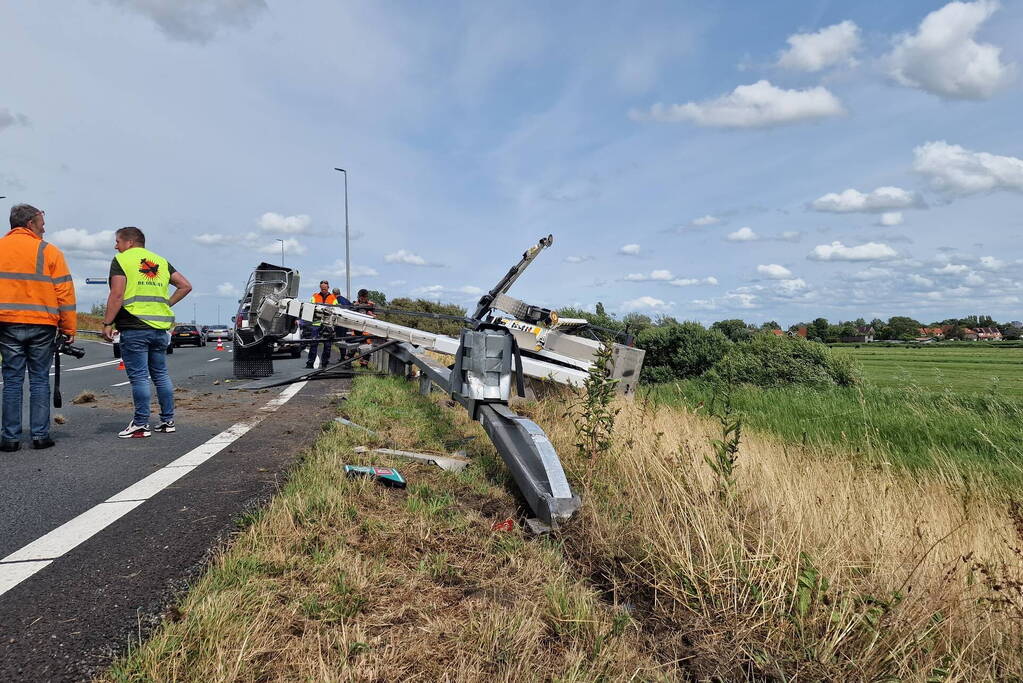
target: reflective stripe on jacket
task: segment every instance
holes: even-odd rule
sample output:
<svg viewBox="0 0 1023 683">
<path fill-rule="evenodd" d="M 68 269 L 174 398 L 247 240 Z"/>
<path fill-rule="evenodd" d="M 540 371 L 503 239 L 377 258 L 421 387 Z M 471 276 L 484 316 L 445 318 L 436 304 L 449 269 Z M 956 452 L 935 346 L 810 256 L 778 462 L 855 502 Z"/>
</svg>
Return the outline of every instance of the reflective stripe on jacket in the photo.
<svg viewBox="0 0 1023 683">
<path fill-rule="evenodd" d="M 127 277 L 123 305 L 126 311 L 151 327 L 157 329 L 170 329 L 174 323 L 174 316 L 169 303 L 169 292 L 170 274 L 167 260 L 144 248 L 134 247 L 118 254 L 116 259 Z"/>
<path fill-rule="evenodd" d="M 0 322 L 57 326 L 65 334 L 74 336 L 77 330 L 76 301 L 73 281 L 62 252 L 55 246 L 44 241 L 30 229 L 20 227 L 10 230 L 0 241 Z"/>
<path fill-rule="evenodd" d="M 320 292 L 315 292 L 310 298 L 310 303 L 333 305 L 337 305 L 336 297 L 331 293 L 324 295 Z M 322 323 L 318 321 L 310 323 L 311 325 L 317 327 L 322 325 Z"/>
</svg>

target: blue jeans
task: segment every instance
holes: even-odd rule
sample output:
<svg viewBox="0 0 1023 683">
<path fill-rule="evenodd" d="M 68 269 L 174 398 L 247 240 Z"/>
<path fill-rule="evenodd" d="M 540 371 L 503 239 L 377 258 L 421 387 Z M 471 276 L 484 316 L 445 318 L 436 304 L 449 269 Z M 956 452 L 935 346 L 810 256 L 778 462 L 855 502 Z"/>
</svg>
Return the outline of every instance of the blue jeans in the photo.
<svg viewBox="0 0 1023 683">
<path fill-rule="evenodd" d="M 122 359 L 131 384 L 134 407 L 133 423 L 137 425 L 149 425 L 151 396 L 150 379 L 156 387 L 161 420 L 168 421 L 174 419 L 174 405 L 173 386 L 166 366 L 166 349 L 169 342 L 168 331 L 153 328 L 148 330 L 126 329 L 120 333 L 120 346 Z"/>
<path fill-rule="evenodd" d="M 332 338 L 328 341 L 319 342 L 313 341 L 310 344 L 307 365 L 312 365 L 316 356 L 318 346 L 322 344 L 323 350 L 321 358 L 321 366 L 326 364 L 330 361 L 331 352 Z M 311 326 L 311 340 L 316 340 L 321 338 L 322 325 L 318 326 Z"/>
<path fill-rule="evenodd" d="M 49 435 L 50 409 L 50 386 L 48 373 L 54 356 L 56 331 L 56 326 L 30 324 L 0 323 L 0 355 L 3 361 L 2 372 L 4 383 L 3 388 L 2 441 L 20 441 L 22 429 L 23 384 L 27 365 L 29 377 L 30 397 L 30 422 L 32 439 L 46 439 Z"/>
</svg>

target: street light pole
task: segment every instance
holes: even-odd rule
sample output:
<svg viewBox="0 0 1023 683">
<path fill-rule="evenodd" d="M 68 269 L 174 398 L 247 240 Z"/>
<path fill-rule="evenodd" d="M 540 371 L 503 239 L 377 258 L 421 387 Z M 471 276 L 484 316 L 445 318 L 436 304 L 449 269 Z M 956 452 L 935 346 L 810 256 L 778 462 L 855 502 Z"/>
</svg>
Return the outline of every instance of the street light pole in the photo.
<svg viewBox="0 0 1023 683">
<path fill-rule="evenodd" d="M 348 208 L 347 172 L 345 169 L 335 167 L 335 170 L 344 173 L 345 216 L 345 252 L 346 274 L 346 298 L 351 302 L 351 278 L 350 255 L 349 221 Z"/>
<path fill-rule="evenodd" d="M 285 241 L 279 238 L 274 241 L 277 241 L 281 243 L 282 257 L 282 261 L 281 265 L 284 266 L 285 264 L 284 260 L 285 258 Z"/>
</svg>

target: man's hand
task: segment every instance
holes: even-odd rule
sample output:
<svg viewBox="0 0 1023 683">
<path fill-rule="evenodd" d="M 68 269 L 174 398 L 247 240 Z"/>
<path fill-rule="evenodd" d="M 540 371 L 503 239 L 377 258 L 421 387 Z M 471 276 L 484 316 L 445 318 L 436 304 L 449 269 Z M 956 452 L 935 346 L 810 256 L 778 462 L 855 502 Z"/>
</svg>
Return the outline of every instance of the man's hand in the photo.
<svg viewBox="0 0 1023 683">
<path fill-rule="evenodd" d="M 69 335 L 65 334 L 64 337 L 65 342 L 70 344 L 74 342 L 75 338 L 75 335 Z"/>
<path fill-rule="evenodd" d="M 110 342 L 114 342 L 114 337 L 118 334 L 112 326 L 104 326 L 101 335 L 104 340 Z"/>
</svg>

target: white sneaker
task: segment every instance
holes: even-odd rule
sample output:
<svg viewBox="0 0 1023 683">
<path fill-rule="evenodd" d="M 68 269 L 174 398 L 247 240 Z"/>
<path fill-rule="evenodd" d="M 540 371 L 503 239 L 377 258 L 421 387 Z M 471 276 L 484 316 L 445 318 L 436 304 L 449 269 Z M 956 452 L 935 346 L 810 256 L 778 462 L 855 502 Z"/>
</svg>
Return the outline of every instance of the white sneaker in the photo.
<svg viewBox="0 0 1023 683">
<path fill-rule="evenodd" d="M 127 427 L 118 434 L 118 438 L 139 438 L 150 437 L 152 433 L 150 429 L 149 425 L 136 425 L 132 420 Z"/>
<path fill-rule="evenodd" d="M 175 432 L 176 430 L 175 424 L 174 420 L 170 420 L 166 421 L 161 420 L 156 426 L 153 430 L 154 432 L 171 433 Z"/>
</svg>

